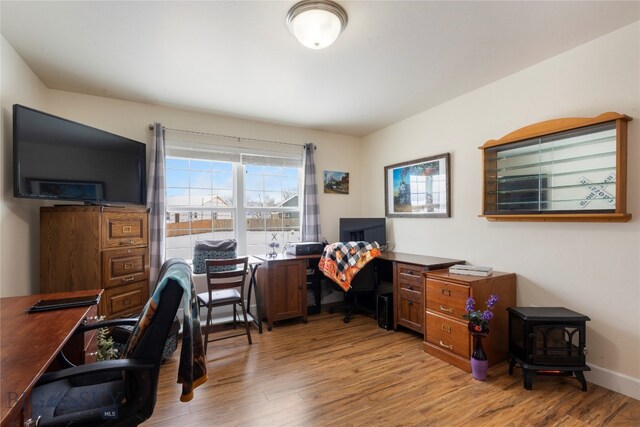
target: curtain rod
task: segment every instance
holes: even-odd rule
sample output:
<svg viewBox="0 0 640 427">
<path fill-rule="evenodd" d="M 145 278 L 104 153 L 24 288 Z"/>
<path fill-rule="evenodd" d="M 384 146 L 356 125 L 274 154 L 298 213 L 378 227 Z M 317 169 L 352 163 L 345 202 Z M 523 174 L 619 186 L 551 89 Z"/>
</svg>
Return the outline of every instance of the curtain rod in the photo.
<svg viewBox="0 0 640 427">
<path fill-rule="evenodd" d="M 259 139 L 253 138 L 240 137 L 228 135 L 221 134 L 196 131 L 168 128 L 163 126 L 163 130 L 177 133 L 181 133 L 199 135 L 220 137 L 232 139 L 239 141 L 242 140 L 272 143 L 277 144 L 288 145 L 292 146 L 305 147 L 305 144 L 299 144 L 279 141 Z M 154 126 L 153 124 L 149 124 L 149 130 L 153 130 Z M 318 148 L 314 143 L 314 149 Z"/>
</svg>

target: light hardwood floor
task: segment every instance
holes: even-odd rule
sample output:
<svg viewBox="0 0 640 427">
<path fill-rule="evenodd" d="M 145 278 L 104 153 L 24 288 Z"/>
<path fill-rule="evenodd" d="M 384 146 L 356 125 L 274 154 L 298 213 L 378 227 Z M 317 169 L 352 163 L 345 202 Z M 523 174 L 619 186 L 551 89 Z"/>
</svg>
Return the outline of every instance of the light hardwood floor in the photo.
<svg viewBox="0 0 640 427">
<path fill-rule="evenodd" d="M 466 426 L 640 426 L 640 401 L 589 383 L 587 392 L 581 392 L 578 380 L 561 377 L 535 377 L 532 392 L 523 389 L 520 369 L 516 368 L 513 378 L 508 375 L 506 362 L 492 367 L 487 382 L 476 381 L 467 373 L 423 352 L 421 338 L 410 332 L 393 332 L 378 328 L 373 318 L 355 314 L 350 324 L 344 324 L 340 315 L 323 313 L 309 317 L 307 325 L 299 321 L 283 322 L 261 335 L 252 329 L 253 345 L 249 346 L 244 336 L 209 344 L 207 358 L 209 381 L 196 389 L 193 401 L 186 403 L 179 402 L 181 386 L 176 384 L 179 349 L 161 370 L 158 401 L 153 415 L 144 426 Z"/>
</svg>

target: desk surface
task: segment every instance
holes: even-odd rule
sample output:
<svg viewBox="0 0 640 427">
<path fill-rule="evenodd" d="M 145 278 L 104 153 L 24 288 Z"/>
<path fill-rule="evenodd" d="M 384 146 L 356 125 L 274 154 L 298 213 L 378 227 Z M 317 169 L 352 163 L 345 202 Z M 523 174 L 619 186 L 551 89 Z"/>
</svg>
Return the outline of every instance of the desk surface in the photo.
<svg viewBox="0 0 640 427">
<path fill-rule="evenodd" d="M 380 256 L 376 258 L 391 261 L 417 265 L 426 267 L 431 270 L 446 268 L 455 264 L 464 264 L 465 260 L 442 258 L 438 257 L 392 252 L 382 252 Z"/>
<path fill-rule="evenodd" d="M 465 260 L 455 259 L 451 259 L 438 257 L 410 254 L 394 252 L 381 252 L 380 256 L 375 258 L 389 261 L 405 263 L 417 265 L 425 267 L 431 270 L 447 268 L 452 265 L 457 264 L 464 264 Z M 268 262 L 302 259 L 319 259 L 322 254 L 302 255 L 292 255 L 285 253 L 280 253 L 275 257 L 269 257 L 266 255 L 258 255 L 257 257 Z"/>
<path fill-rule="evenodd" d="M 97 294 L 98 290 L 83 291 L 0 298 L 0 384 L 2 400 L 0 404 L 1 426 L 7 425 L 21 409 L 35 384 L 48 367 L 90 310 L 91 306 L 79 307 L 28 314 L 27 309 L 41 299 L 64 298 Z"/>
</svg>

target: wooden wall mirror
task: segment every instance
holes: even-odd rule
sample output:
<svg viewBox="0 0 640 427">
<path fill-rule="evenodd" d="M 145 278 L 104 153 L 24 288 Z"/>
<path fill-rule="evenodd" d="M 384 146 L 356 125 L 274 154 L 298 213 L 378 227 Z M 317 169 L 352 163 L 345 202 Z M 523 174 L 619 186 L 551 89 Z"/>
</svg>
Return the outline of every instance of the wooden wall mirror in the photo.
<svg viewBox="0 0 640 427">
<path fill-rule="evenodd" d="M 632 118 L 616 113 L 605 113 L 593 118 L 572 118 L 551 120 L 528 126 L 513 132 L 498 140 L 489 140 L 480 148 L 483 152 L 483 217 L 492 221 L 592 221 L 625 222 L 631 220 L 631 214 L 626 213 L 627 123 Z"/>
</svg>

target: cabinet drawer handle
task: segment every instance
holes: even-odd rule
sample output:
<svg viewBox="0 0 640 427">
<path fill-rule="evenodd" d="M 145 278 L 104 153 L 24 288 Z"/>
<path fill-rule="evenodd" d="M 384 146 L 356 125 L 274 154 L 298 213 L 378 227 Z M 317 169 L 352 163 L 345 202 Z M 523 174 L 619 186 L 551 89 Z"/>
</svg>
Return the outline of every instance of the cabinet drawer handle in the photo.
<svg viewBox="0 0 640 427">
<path fill-rule="evenodd" d="M 408 286 L 408 290 L 413 291 L 413 286 Z"/>
<path fill-rule="evenodd" d="M 98 352 L 89 352 L 91 353 L 86 353 L 85 356 L 94 357 L 92 356 L 97 356 L 98 354 Z"/>
<path fill-rule="evenodd" d="M 453 344 L 449 345 L 442 342 L 444 341 L 440 340 L 439 343 L 440 346 L 449 350 L 453 350 Z"/>
<path fill-rule="evenodd" d="M 451 333 L 451 326 L 447 325 L 444 325 L 444 323 L 441 327 L 442 331 L 449 333 Z"/>
<path fill-rule="evenodd" d="M 451 291 L 447 289 L 441 289 L 441 291 L 442 295 L 447 296 L 451 296 Z"/>
<path fill-rule="evenodd" d="M 99 320 L 99 316 L 88 316 L 90 317 L 85 317 L 82 323 L 85 325 L 91 323 L 96 322 Z"/>
<path fill-rule="evenodd" d="M 407 303 L 410 307 L 411 306 L 413 305 L 413 301 L 412 300 L 408 300 Z"/>
<path fill-rule="evenodd" d="M 123 246 L 126 245 L 133 245 L 133 240 L 121 240 L 119 243 L 119 245 Z"/>
<path fill-rule="evenodd" d="M 122 232 L 125 233 L 131 233 L 132 229 L 132 227 L 130 226 L 123 226 L 122 228 Z"/>
<path fill-rule="evenodd" d="M 401 272 L 401 276 L 402 275 L 413 277 L 414 275 L 412 271 L 407 271 L 409 272 Z"/>
<path fill-rule="evenodd" d="M 124 263 L 123 268 L 124 270 L 128 270 L 133 268 L 133 263 L 131 262 L 127 262 L 129 263 Z"/>
<path fill-rule="evenodd" d="M 130 276 L 132 277 L 129 277 L 121 279 L 122 282 L 130 282 L 135 280 L 135 276 Z"/>
<path fill-rule="evenodd" d="M 448 308 L 442 305 L 440 305 L 440 309 L 441 311 L 449 313 L 453 313 L 455 311 L 451 308 Z"/>
</svg>

